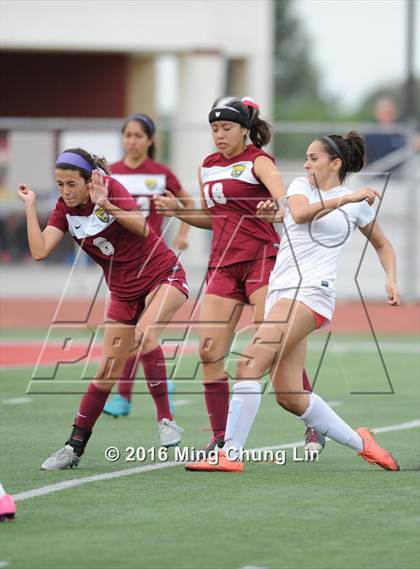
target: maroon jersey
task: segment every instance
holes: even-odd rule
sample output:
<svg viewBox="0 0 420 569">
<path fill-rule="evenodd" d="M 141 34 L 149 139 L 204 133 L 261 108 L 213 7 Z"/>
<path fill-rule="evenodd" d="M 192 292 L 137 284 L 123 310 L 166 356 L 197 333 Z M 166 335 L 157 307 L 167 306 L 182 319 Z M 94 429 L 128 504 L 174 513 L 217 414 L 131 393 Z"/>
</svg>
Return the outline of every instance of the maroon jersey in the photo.
<svg viewBox="0 0 420 569">
<path fill-rule="evenodd" d="M 84 205 L 74 208 L 68 207 L 60 196 L 48 220 L 48 225 L 53 226 L 64 232 L 68 231 L 77 243 L 103 270 L 112 298 L 123 300 L 133 300 L 146 293 L 154 281 L 173 271 L 176 266 L 180 266 L 175 255 L 157 235 L 150 229 L 148 237 L 144 238 L 127 230 L 102 207 L 94 204 L 90 200 Z M 124 187 L 114 179 L 109 178 L 109 201 L 117 207 L 126 211 L 137 209 L 137 204 Z"/>
<path fill-rule="evenodd" d="M 212 218 L 213 230 L 213 237 L 209 263 L 209 267 L 224 266 L 240 262 L 269 257 L 277 255 L 280 238 L 273 225 L 256 217 L 256 206 L 259 201 L 270 199 L 271 195 L 255 173 L 254 162 L 258 156 L 266 156 L 273 160 L 267 153 L 253 145 L 249 145 L 242 153 L 230 159 L 225 159 L 219 151 L 204 159 L 201 169 L 201 179 L 203 186 L 204 196 Z"/>
<path fill-rule="evenodd" d="M 135 200 L 150 225 L 157 235 L 161 235 L 161 230 L 163 219 L 156 211 L 152 197 L 161 194 L 167 189 L 177 196 L 181 190 L 181 186 L 178 180 L 171 170 L 165 165 L 148 158 L 138 167 L 133 169 L 129 167 L 122 161 L 116 163 L 111 166 L 112 177 L 124 185 Z"/>
</svg>

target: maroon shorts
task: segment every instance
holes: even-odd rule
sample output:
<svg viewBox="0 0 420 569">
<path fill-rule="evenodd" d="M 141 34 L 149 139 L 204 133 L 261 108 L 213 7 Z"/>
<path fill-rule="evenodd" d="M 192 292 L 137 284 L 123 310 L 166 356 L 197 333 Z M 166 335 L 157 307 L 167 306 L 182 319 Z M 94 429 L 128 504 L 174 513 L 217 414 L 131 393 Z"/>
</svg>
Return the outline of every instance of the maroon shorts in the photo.
<svg viewBox="0 0 420 569">
<path fill-rule="evenodd" d="M 211 294 L 240 301 L 246 304 L 250 304 L 249 296 L 258 289 L 268 285 L 270 274 L 275 266 L 276 256 L 249 261 L 245 261 L 222 267 L 209 268 L 207 273 L 206 280 L 207 285 L 206 294 Z"/>
<path fill-rule="evenodd" d="M 164 284 L 168 284 L 180 290 L 188 299 L 189 290 L 184 269 L 182 268 L 175 273 L 171 272 L 168 276 L 162 276 L 153 283 L 147 291 L 136 299 L 126 301 L 117 299 L 111 299 L 110 305 L 107 314 L 108 319 L 131 325 L 136 325 L 141 314 L 144 310 L 147 296 L 157 288 Z"/>
</svg>

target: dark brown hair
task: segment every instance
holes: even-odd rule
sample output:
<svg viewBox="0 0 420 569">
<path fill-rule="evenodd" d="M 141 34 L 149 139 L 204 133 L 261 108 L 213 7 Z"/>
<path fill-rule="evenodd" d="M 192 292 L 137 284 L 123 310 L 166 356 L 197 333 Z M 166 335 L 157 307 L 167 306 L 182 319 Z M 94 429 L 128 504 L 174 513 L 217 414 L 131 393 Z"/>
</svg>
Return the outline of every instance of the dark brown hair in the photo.
<svg viewBox="0 0 420 569">
<path fill-rule="evenodd" d="M 123 125 L 121 131 L 123 135 L 125 131 L 129 122 L 133 121 L 137 121 L 140 125 L 149 140 L 154 138 L 156 133 L 156 129 L 154 121 L 147 115 L 143 114 L 136 114 L 128 117 Z M 154 140 L 151 145 L 148 147 L 147 154 L 150 159 L 154 160 L 156 153 L 156 146 Z"/>
<path fill-rule="evenodd" d="M 249 136 L 253 144 L 258 148 L 265 146 L 270 142 L 271 138 L 271 126 L 267 121 L 263 120 L 259 117 L 259 109 L 248 105 L 246 103 L 242 103 L 247 109 L 250 116 L 250 129 Z"/>
<path fill-rule="evenodd" d="M 95 155 L 91 154 L 85 150 L 80 148 L 72 148 L 64 150 L 62 154 L 67 152 L 79 155 L 91 165 L 92 169 L 101 169 L 106 175 L 110 175 L 108 165 L 106 159 L 103 157 L 99 157 Z M 64 170 L 70 170 L 79 171 L 83 179 L 87 182 L 91 179 L 92 171 L 76 166 L 72 164 L 57 162 L 55 167 Z"/>
<path fill-rule="evenodd" d="M 263 120 L 259 116 L 259 110 L 256 104 L 247 104 L 246 99 L 243 102 L 235 97 L 227 96 L 218 98 L 214 103 L 209 115 L 209 122 L 212 123 L 219 120 L 224 120 L 238 123 L 249 130 L 249 136 L 251 141 L 256 147 L 260 148 L 268 144 L 271 138 L 271 132 L 269 123 Z"/>
<path fill-rule="evenodd" d="M 332 159 L 339 158 L 342 163 L 339 172 L 340 183 L 342 183 L 349 174 L 360 171 L 366 163 L 366 153 L 365 142 L 362 136 L 355 131 L 350 131 L 344 136 L 333 134 L 316 139 L 321 143 L 324 149 Z"/>
</svg>

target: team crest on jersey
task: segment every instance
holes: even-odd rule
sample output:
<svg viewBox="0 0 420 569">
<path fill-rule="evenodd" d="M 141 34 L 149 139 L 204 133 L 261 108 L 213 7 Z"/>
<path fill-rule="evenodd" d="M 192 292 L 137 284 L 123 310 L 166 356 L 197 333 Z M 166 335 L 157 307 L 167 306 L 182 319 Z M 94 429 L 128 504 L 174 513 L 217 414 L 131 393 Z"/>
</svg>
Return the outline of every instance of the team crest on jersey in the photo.
<svg viewBox="0 0 420 569">
<path fill-rule="evenodd" d="M 104 223 L 108 223 L 110 219 L 110 215 L 103 207 L 99 206 L 99 207 L 95 209 L 95 214 L 98 219 Z"/>
<path fill-rule="evenodd" d="M 155 190 L 157 186 L 157 180 L 155 179 L 146 179 L 145 182 L 146 187 L 150 190 Z"/>
<path fill-rule="evenodd" d="M 237 164 L 233 166 L 233 168 L 231 174 L 232 177 L 236 178 L 240 177 L 243 172 L 245 171 L 246 167 L 246 165 L 242 164 Z"/>
</svg>

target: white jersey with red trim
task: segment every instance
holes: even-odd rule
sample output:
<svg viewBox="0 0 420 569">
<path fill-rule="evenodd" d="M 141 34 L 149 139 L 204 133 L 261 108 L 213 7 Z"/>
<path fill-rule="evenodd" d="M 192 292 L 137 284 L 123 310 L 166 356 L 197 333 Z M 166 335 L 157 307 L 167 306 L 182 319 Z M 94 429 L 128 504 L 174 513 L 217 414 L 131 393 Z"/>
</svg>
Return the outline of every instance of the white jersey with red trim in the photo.
<svg viewBox="0 0 420 569">
<path fill-rule="evenodd" d="M 302 177 L 294 180 L 288 188 L 285 204 L 284 233 L 278 254 L 275 266 L 270 276 L 269 291 L 290 288 L 316 287 L 335 297 L 335 284 L 338 259 L 344 247 L 354 230 L 358 227 L 363 227 L 372 221 L 376 215 L 374 209 L 368 205 L 366 201 L 347 204 L 309 223 L 298 224 L 294 221 L 287 203 L 287 199 L 295 195 L 304 195 L 310 204 L 347 195 L 353 193 L 348 187 L 341 185 L 326 191 L 321 191 L 309 183 L 308 179 Z"/>
</svg>

